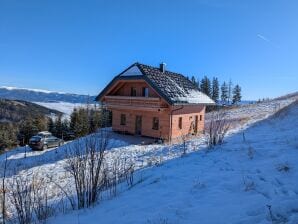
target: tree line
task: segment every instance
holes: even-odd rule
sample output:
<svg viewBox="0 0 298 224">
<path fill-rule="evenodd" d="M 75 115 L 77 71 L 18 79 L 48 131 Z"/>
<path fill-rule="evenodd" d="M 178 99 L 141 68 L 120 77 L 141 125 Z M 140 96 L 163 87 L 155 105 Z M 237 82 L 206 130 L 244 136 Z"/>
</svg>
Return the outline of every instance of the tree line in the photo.
<svg viewBox="0 0 298 224">
<path fill-rule="evenodd" d="M 241 88 L 239 84 L 233 85 L 233 84 L 231 80 L 228 82 L 225 81 L 220 85 L 219 81 L 217 77 L 213 77 L 211 81 L 207 76 L 205 76 L 201 79 L 196 79 L 193 75 L 190 80 L 199 90 L 211 98 L 215 103 L 225 105 L 237 104 L 242 101 L 241 100 L 242 97 L 241 92 Z"/>
<path fill-rule="evenodd" d="M 93 106 L 88 105 L 87 107 L 75 108 L 72 113 L 69 119 L 65 119 L 59 114 L 58 116 L 52 117 L 37 115 L 39 116 L 28 116 L 18 123 L 4 122 L 0 122 L 0 151 L 7 148 L 11 148 L 15 147 L 19 145 L 23 146 L 29 144 L 29 139 L 34 135 L 41 131 L 49 131 L 55 136 L 62 139 L 67 140 L 78 138 L 95 132 L 102 127 L 106 127 L 111 125 L 111 113 L 104 109 Z"/>
<path fill-rule="evenodd" d="M 56 119 L 49 118 L 48 123 L 48 131 L 57 137 L 64 139 L 70 137 L 70 135 L 74 138 L 78 138 L 96 132 L 100 128 L 107 127 L 111 125 L 111 113 L 107 110 L 103 108 L 97 108 L 96 106 L 92 107 L 88 106 L 85 109 L 84 107 L 78 108 L 74 108 L 69 121 L 68 119 L 64 119 L 60 116 L 56 117 Z"/>
</svg>

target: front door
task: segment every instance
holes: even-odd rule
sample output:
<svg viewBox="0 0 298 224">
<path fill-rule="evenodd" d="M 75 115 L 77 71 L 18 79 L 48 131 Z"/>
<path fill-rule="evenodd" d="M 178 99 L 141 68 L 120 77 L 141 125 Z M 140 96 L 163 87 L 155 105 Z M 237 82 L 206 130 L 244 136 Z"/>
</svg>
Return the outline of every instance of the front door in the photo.
<svg viewBox="0 0 298 224">
<path fill-rule="evenodd" d="M 142 133 L 141 134 L 142 128 L 142 116 L 137 115 L 136 117 L 135 126 L 135 134 L 137 135 L 141 135 Z"/>
<path fill-rule="evenodd" d="M 196 115 L 195 118 L 194 133 L 197 134 L 198 128 L 198 115 Z"/>
</svg>

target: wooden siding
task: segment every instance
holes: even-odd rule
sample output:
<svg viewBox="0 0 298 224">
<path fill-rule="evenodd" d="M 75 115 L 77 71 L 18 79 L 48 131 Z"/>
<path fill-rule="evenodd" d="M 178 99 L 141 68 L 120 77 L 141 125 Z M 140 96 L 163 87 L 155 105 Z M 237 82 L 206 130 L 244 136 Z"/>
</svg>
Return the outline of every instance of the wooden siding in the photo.
<svg viewBox="0 0 298 224">
<path fill-rule="evenodd" d="M 124 110 L 117 110 L 113 109 L 112 112 L 113 121 L 112 122 L 112 127 L 113 131 L 118 131 L 131 134 L 135 134 L 135 126 L 136 116 L 142 116 L 142 124 L 141 135 L 150 137 L 168 139 L 169 137 L 170 121 L 170 117 L 168 113 L 169 112 L 150 112 L 140 111 L 132 110 L 134 111 Z M 154 116 L 159 118 L 159 129 L 157 130 L 152 129 L 153 120 Z M 125 114 L 126 116 L 126 125 L 120 125 L 120 122 L 121 114 Z"/>
<path fill-rule="evenodd" d="M 194 134 L 198 133 L 197 134 L 201 133 L 204 129 L 204 124 L 205 106 L 183 106 L 183 107 L 176 106 L 171 108 L 173 110 L 172 117 L 172 126 L 171 135 L 172 139 L 178 138 L 179 137 L 183 135 Z M 195 122 L 195 116 L 199 116 L 198 117 L 197 131 L 192 128 L 194 126 Z M 182 117 L 182 129 L 179 128 L 179 117 Z M 200 115 L 202 116 L 201 122 L 200 119 Z"/>
<path fill-rule="evenodd" d="M 138 81 L 133 81 L 119 82 L 115 84 L 114 91 L 107 95 L 126 96 L 130 96 L 131 94 L 131 88 L 136 88 L 137 96 L 142 96 L 142 92 L 143 88 L 148 88 L 149 90 L 149 97 L 159 97 L 158 95 L 153 88 L 150 87 L 145 81 L 142 80 Z"/>
<path fill-rule="evenodd" d="M 201 133 L 204 129 L 205 111 L 205 105 L 199 105 L 171 106 L 143 80 L 121 80 L 114 84 L 110 89 L 105 96 L 101 99 L 108 109 L 112 111 L 112 129 L 115 131 L 123 132 L 131 134 L 135 134 L 136 128 L 136 116 L 142 116 L 142 120 L 141 135 L 168 140 L 172 140 L 179 139 L 182 135 L 197 134 Z M 159 129 L 155 130 L 152 128 L 154 116 L 159 118 Z M 142 91 L 143 87 L 149 88 L 149 97 L 142 97 Z M 121 114 L 125 114 L 126 118 L 126 125 L 120 125 Z M 131 87 L 136 88 L 136 96 L 131 96 Z M 179 118 L 182 117 L 182 129 L 179 128 Z M 196 116 L 198 116 L 198 122 L 195 131 L 194 129 Z"/>
<path fill-rule="evenodd" d="M 114 131 L 118 131 L 127 133 L 131 134 L 135 134 L 135 120 L 137 115 L 142 117 L 142 128 L 141 135 L 146 136 L 157 138 L 161 138 L 167 140 L 172 140 L 177 139 L 183 135 L 194 134 L 200 134 L 204 129 L 204 122 L 205 106 L 186 106 L 181 109 L 171 112 L 170 110 L 160 111 L 153 111 L 151 112 L 139 110 L 135 110 L 113 109 L 112 112 L 113 116 L 112 127 Z M 152 129 L 152 123 L 154 117 L 159 117 L 159 130 Z M 121 114 L 126 114 L 126 125 L 120 125 Z M 195 121 L 195 116 L 199 116 L 198 117 L 197 131 L 193 129 Z M 182 117 L 182 129 L 179 128 L 179 118 Z M 173 110 L 178 108 L 172 108 Z"/>
<path fill-rule="evenodd" d="M 104 99 L 105 104 L 109 107 L 107 108 L 111 108 L 114 106 L 124 106 L 137 107 L 141 107 L 145 109 L 148 108 L 167 108 L 168 106 L 168 104 L 160 98 L 156 97 L 140 97 L 122 96 L 105 96 Z"/>
</svg>

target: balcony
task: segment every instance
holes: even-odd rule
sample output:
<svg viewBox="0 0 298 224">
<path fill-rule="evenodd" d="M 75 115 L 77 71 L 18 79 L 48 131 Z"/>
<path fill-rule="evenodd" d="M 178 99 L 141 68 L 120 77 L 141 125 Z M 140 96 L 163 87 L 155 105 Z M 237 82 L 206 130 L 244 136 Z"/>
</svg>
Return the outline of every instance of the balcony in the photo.
<svg viewBox="0 0 298 224">
<path fill-rule="evenodd" d="M 168 108 L 168 105 L 161 100 L 160 98 L 156 97 L 145 97 L 119 96 L 105 96 L 104 98 L 104 102 L 107 107 L 111 109 L 113 108 L 134 109 L 152 110 Z"/>
</svg>

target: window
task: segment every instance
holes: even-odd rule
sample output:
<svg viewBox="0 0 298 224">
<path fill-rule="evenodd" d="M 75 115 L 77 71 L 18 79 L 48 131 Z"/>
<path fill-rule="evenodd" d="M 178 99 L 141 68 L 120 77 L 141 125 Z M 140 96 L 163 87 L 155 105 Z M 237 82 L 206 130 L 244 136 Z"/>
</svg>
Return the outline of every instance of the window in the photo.
<svg viewBox="0 0 298 224">
<path fill-rule="evenodd" d="M 200 121 L 202 121 L 202 115 L 200 115 Z"/>
<path fill-rule="evenodd" d="M 135 87 L 131 87 L 131 96 L 137 96 L 137 92 Z"/>
<path fill-rule="evenodd" d="M 179 121 L 178 125 L 179 129 L 182 129 L 182 117 L 179 117 Z"/>
<path fill-rule="evenodd" d="M 120 119 L 120 125 L 126 125 L 126 115 L 125 114 L 121 114 Z"/>
<path fill-rule="evenodd" d="M 143 87 L 142 92 L 142 96 L 145 97 L 149 97 L 149 89 L 147 87 Z"/>
<path fill-rule="evenodd" d="M 158 130 L 159 128 L 159 118 L 157 117 L 153 117 L 152 129 L 154 130 Z"/>
</svg>

